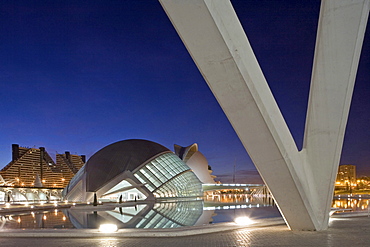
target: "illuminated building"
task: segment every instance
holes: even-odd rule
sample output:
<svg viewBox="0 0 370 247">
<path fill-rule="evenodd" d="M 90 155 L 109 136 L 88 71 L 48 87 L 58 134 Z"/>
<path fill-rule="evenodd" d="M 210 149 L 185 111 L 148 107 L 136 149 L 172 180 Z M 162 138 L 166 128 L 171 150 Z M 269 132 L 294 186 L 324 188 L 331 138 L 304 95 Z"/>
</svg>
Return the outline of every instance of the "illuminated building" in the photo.
<svg viewBox="0 0 370 247">
<path fill-rule="evenodd" d="M 62 188 L 66 186 L 72 178 L 85 163 L 85 156 L 74 155 L 67 152 L 63 154 L 56 154 L 56 162 L 53 160 L 44 147 L 36 148 L 31 148 L 21 147 L 17 144 L 12 144 L 12 161 L 3 168 L 0 172 L 5 186 L 36 187 L 43 187 Z"/>
<path fill-rule="evenodd" d="M 178 155 L 193 171 L 197 176 L 202 183 L 208 184 L 212 184 L 216 183 L 213 179 L 217 177 L 213 175 L 211 175 L 212 171 L 210 165 L 209 167 L 208 162 L 204 155 L 198 150 L 198 145 L 195 143 L 187 147 L 182 147 L 178 145 L 174 145 L 176 155 Z"/>
<path fill-rule="evenodd" d="M 338 169 L 337 177 L 336 182 L 336 187 L 341 187 L 349 189 L 350 187 L 354 187 L 357 185 L 356 176 L 356 166 L 354 165 L 340 165 Z"/>
<path fill-rule="evenodd" d="M 172 151 L 161 145 L 150 141 L 134 139 L 121 141 L 111 144 L 103 148 L 94 154 L 80 170 L 70 182 L 63 192 L 64 198 L 69 201 L 90 201 L 95 200 L 116 202 L 122 200 L 152 200 L 155 198 L 178 198 L 197 197 L 203 195 L 202 186 L 198 178 L 190 168 L 177 156 Z"/>
</svg>

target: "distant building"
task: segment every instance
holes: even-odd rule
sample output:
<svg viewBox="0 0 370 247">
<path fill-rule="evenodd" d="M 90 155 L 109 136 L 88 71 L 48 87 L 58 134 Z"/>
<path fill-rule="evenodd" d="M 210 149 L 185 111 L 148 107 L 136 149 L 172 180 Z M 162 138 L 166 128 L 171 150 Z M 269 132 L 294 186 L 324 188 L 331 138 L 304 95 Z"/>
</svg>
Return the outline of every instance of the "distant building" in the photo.
<svg viewBox="0 0 370 247">
<path fill-rule="evenodd" d="M 1 170 L 0 173 L 4 185 L 10 185 L 24 187 L 44 187 L 61 188 L 65 187 L 78 171 L 85 163 L 85 155 L 73 155 L 68 152 L 61 154 L 56 154 L 56 163 L 47 152 L 44 147 L 36 148 L 31 148 L 21 147 L 17 144 L 12 144 L 12 161 Z"/>
<path fill-rule="evenodd" d="M 356 174 L 356 166 L 354 165 L 340 165 L 338 169 L 337 177 L 336 182 L 336 187 L 340 187 L 347 188 L 353 187 L 357 185 Z"/>
</svg>

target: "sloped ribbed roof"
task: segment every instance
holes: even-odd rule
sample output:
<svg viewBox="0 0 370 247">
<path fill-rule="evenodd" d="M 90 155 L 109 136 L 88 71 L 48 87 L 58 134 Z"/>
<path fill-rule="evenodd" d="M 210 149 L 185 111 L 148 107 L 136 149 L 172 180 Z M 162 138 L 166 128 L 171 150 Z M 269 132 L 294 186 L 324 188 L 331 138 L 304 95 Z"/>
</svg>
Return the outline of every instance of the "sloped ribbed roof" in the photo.
<svg viewBox="0 0 370 247">
<path fill-rule="evenodd" d="M 134 139 L 117 142 L 109 145 L 96 152 L 88 161 L 85 166 L 87 175 L 87 191 L 93 192 L 97 190 L 119 174 L 127 170 L 132 171 L 144 163 L 144 162 L 161 153 L 167 152 L 171 152 L 169 149 L 157 143 L 145 140 Z"/>
</svg>

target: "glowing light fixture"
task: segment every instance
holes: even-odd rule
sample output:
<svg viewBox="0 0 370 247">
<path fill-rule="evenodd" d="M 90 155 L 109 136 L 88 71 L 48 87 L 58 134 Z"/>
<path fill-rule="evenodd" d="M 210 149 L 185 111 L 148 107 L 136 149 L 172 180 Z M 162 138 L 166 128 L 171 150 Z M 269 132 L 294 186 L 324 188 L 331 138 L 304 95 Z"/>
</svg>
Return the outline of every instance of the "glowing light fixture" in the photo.
<svg viewBox="0 0 370 247">
<path fill-rule="evenodd" d="M 236 218 L 234 222 L 239 225 L 249 225 L 253 223 L 253 221 L 248 217 L 240 217 Z"/>
<path fill-rule="evenodd" d="M 99 231 L 103 233 L 109 233 L 116 232 L 118 229 L 117 225 L 113 224 L 101 224 L 99 228 Z"/>
</svg>

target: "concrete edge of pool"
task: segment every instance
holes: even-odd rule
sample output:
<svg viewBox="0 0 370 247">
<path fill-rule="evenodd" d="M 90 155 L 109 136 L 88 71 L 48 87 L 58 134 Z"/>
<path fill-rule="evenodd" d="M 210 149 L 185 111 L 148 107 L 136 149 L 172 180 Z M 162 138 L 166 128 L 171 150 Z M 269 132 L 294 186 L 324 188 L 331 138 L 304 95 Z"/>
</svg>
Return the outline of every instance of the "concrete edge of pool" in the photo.
<svg viewBox="0 0 370 247">
<path fill-rule="evenodd" d="M 285 223 L 282 217 L 275 217 L 271 218 L 266 218 L 254 220 L 253 224 L 247 225 L 239 225 L 233 222 L 212 224 L 199 226 L 191 226 L 175 228 L 159 229 L 120 229 L 116 232 L 110 233 L 103 233 L 96 229 L 18 229 L 20 230 L 8 229 L 0 230 L 0 238 L 11 237 L 22 237 L 26 238 L 35 237 L 48 237 L 53 238 L 57 237 L 70 238 L 111 237 L 119 238 L 126 237 L 170 237 L 187 236 L 227 231 L 239 229 L 243 229 L 259 227 L 263 227 L 286 224 Z"/>
</svg>

